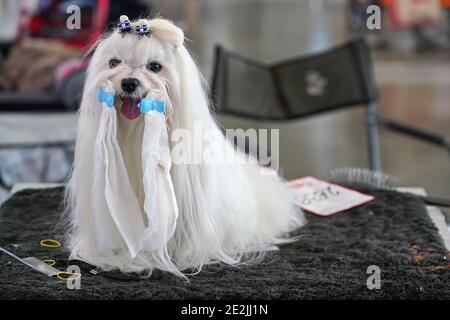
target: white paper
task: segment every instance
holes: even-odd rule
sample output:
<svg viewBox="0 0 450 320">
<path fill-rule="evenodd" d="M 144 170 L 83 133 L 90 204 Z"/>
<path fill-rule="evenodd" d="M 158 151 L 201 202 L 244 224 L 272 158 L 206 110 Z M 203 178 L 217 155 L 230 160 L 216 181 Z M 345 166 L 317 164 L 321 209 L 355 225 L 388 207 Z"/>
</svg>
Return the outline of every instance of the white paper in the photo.
<svg viewBox="0 0 450 320">
<path fill-rule="evenodd" d="M 321 216 L 327 216 L 350 209 L 357 206 L 365 203 L 374 199 L 374 197 L 338 185 L 326 182 L 312 177 L 306 177 L 294 180 L 287 182 L 287 184 L 294 190 L 295 198 L 295 204 L 305 210 Z"/>
</svg>

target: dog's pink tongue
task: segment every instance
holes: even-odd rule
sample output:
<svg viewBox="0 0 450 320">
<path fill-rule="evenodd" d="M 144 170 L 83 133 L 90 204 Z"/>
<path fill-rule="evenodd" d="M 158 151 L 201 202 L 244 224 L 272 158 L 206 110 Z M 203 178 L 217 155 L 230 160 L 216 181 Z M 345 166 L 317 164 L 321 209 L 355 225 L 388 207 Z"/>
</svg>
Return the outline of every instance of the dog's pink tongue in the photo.
<svg viewBox="0 0 450 320">
<path fill-rule="evenodd" d="M 140 99 L 124 98 L 123 99 L 123 104 L 122 102 L 121 112 L 123 116 L 129 120 L 131 120 L 135 119 L 140 115 L 140 111 L 138 107 L 139 102 L 140 104 Z"/>
</svg>

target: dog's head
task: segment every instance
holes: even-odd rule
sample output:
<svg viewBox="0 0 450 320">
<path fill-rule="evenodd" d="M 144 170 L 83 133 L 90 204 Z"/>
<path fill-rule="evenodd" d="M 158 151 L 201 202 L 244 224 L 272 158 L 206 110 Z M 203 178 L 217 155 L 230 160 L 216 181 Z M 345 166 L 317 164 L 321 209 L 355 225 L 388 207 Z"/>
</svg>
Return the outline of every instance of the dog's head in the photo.
<svg viewBox="0 0 450 320">
<path fill-rule="evenodd" d="M 115 106 L 119 114 L 129 120 L 137 119 L 140 115 L 138 105 L 140 100 L 152 92 L 160 92 L 166 99 L 171 113 L 171 96 L 179 94 L 180 73 L 178 64 L 177 51 L 183 44 L 184 36 L 182 30 L 177 27 L 169 21 L 164 19 L 155 19 L 151 20 L 141 19 L 131 23 L 129 31 L 121 34 L 118 30 L 106 35 L 96 46 L 88 72 L 88 79 L 86 86 L 90 85 L 94 91 L 102 83 L 108 80 L 112 82 L 116 96 Z M 140 35 L 135 31 L 147 25 L 149 33 Z"/>
</svg>

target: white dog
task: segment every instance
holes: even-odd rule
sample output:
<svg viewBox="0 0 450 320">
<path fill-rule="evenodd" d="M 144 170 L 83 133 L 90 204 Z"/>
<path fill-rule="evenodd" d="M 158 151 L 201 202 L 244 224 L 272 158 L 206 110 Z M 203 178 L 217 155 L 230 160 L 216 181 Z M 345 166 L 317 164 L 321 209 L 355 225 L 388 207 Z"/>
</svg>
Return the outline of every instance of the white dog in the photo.
<svg viewBox="0 0 450 320">
<path fill-rule="evenodd" d="M 177 27 L 165 19 L 139 20 L 131 23 L 122 15 L 119 30 L 105 36 L 97 44 L 89 66 L 80 110 L 74 166 L 68 190 L 72 229 L 69 235 L 71 258 L 85 261 L 106 270 L 117 268 L 125 272 L 160 270 L 168 271 L 184 277 L 183 271 L 197 272 L 205 264 L 213 262 L 232 264 L 248 262 L 252 252 L 262 253 L 273 245 L 288 241 L 287 233 L 301 226 L 304 221 L 302 212 L 293 205 L 291 192 L 276 175 L 262 175 L 259 165 L 249 164 L 171 163 L 170 153 L 174 143 L 172 135 L 178 128 L 192 133 L 195 123 L 200 123 L 203 129 L 216 132 L 218 137 L 208 148 L 232 150 L 238 157 L 242 155 L 223 135 L 210 114 L 202 77 L 184 45 L 184 33 Z M 150 109 L 142 108 L 146 100 Z"/>
</svg>

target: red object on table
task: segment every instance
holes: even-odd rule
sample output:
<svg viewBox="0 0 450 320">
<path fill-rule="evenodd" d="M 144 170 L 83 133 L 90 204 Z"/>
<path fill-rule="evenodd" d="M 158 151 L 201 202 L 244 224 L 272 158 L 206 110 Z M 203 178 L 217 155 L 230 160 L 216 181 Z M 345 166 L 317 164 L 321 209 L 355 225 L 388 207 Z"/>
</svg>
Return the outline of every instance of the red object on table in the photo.
<svg viewBox="0 0 450 320">
<path fill-rule="evenodd" d="M 439 24 L 442 20 L 441 9 L 442 9 L 440 0 L 389 0 L 389 14 L 392 25 L 396 27 L 415 27 L 425 25 Z"/>
</svg>

